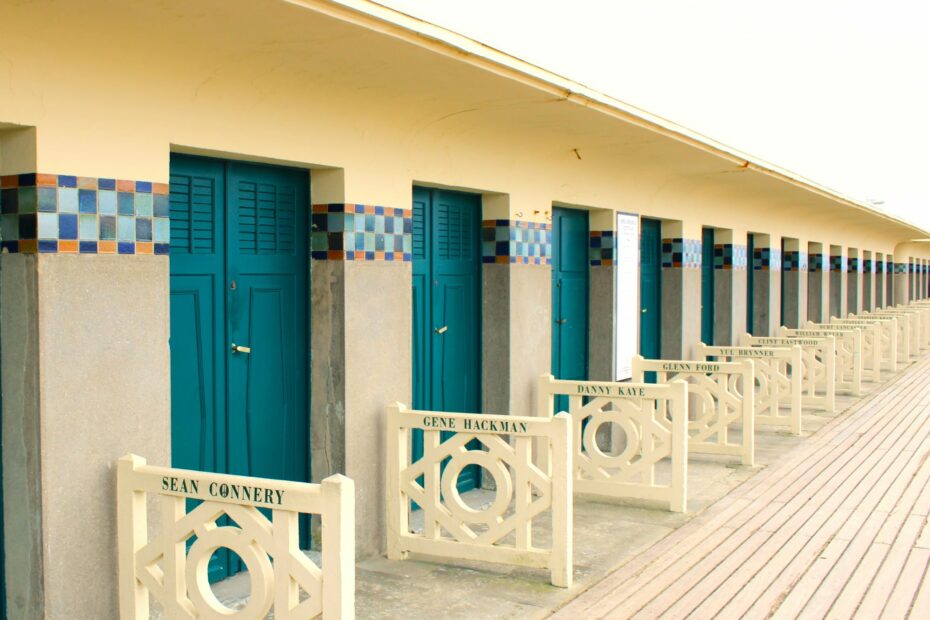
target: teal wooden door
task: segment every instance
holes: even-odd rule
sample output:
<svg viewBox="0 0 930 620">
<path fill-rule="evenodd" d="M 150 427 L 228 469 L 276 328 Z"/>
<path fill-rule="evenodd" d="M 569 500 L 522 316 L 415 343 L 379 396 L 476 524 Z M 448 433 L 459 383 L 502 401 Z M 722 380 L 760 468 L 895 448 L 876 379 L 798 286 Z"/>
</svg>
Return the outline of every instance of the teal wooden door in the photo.
<svg viewBox="0 0 930 620">
<path fill-rule="evenodd" d="M 480 374 L 481 370 L 480 271 L 480 197 L 463 193 L 415 187 L 413 203 L 412 252 L 413 272 L 413 407 L 419 409 L 453 412 L 477 412 L 481 411 Z M 480 481 L 478 467 L 464 469 L 457 486 L 462 491 L 476 487 Z M 414 457 L 422 453 L 421 437 L 414 435 Z"/>
<path fill-rule="evenodd" d="M 661 221 L 642 217 L 641 222 L 640 251 L 640 297 L 641 303 L 640 326 L 640 354 L 647 359 L 659 359 L 661 355 L 661 258 L 662 251 L 661 230 Z M 648 377 L 654 380 L 654 373 L 646 373 Z"/>
<path fill-rule="evenodd" d="M 307 305 L 307 174 L 303 171 L 193 157 L 173 156 L 171 163 L 171 310 L 172 463 L 174 467 L 309 482 L 309 453 Z M 212 581 L 241 570 L 239 559 L 231 552 L 222 550 L 214 555 L 210 568 Z"/>
<path fill-rule="evenodd" d="M 552 220 L 552 314 L 553 318 L 552 339 L 552 371 L 556 378 L 568 380 L 576 379 L 583 380 L 588 378 L 589 277 L 588 272 L 589 220 L 587 211 L 559 208 L 554 208 Z M 559 410 L 565 409 L 567 402 L 557 403 Z"/>
<path fill-rule="evenodd" d="M 714 229 L 705 227 L 702 231 L 702 258 L 701 281 L 701 339 L 704 344 L 714 345 L 715 286 L 714 275 Z"/>
<path fill-rule="evenodd" d="M 754 282 L 755 278 L 754 273 L 754 234 L 748 234 L 747 241 L 747 312 L 746 319 L 747 333 L 754 334 Z"/>
</svg>

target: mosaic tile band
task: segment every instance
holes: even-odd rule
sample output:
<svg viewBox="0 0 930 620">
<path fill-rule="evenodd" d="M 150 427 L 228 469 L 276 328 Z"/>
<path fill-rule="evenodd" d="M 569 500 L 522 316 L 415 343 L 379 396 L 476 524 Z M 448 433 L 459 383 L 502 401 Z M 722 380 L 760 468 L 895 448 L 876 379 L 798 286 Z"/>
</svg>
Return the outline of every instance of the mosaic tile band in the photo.
<svg viewBox="0 0 930 620">
<path fill-rule="evenodd" d="M 780 271 L 782 262 L 781 257 L 781 252 L 780 248 L 755 248 L 753 254 L 753 269 L 764 271 Z"/>
<path fill-rule="evenodd" d="M 485 263 L 551 265 L 551 224 L 545 223 L 502 219 L 500 220 L 483 220 L 482 225 L 482 261 Z"/>
<path fill-rule="evenodd" d="M 845 258 L 841 255 L 830 255 L 830 272 L 846 272 L 846 265 Z"/>
<path fill-rule="evenodd" d="M 786 272 L 795 272 L 808 270 L 808 262 L 807 253 L 800 251 L 790 250 L 784 252 L 783 257 L 782 269 Z"/>
<path fill-rule="evenodd" d="M 608 266 L 613 265 L 616 259 L 616 238 L 613 231 L 590 231 L 589 257 L 591 266 Z"/>
<path fill-rule="evenodd" d="M 823 254 L 819 253 L 813 253 L 809 255 L 808 269 L 809 273 L 818 273 L 823 271 Z"/>
<path fill-rule="evenodd" d="M 702 240 L 676 238 L 667 238 L 662 240 L 662 268 L 700 268 L 702 264 Z"/>
<path fill-rule="evenodd" d="M 864 273 L 873 273 L 873 261 L 870 259 L 863 259 L 862 264 L 863 269 L 862 269 Z"/>
<path fill-rule="evenodd" d="M 0 176 L 0 249 L 12 253 L 152 254 L 165 255 L 169 253 L 170 222 L 169 215 L 168 185 L 151 182 L 35 173 Z"/>
<path fill-rule="evenodd" d="M 893 263 L 893 272 L 899 274 L 903 274 L 907 273 L 908 269 L 907 263 Z"/>
<path fill-rule="evenodd" d="M 851 256 L 848 260 L 848 266 L 847 271 L 853 273 L 857 273 L 861 272 L 861 264 L 859 259 Z"/>
<path fill-rule="evenodd" d="M 747 267 L 747 246 L 735 244 L 715 244 L 714 249 L 714 268 L 717 270 L 745 270 Z"/>
<path fill-rule="evenodd" d="M 411 261 L 412 210 L 350 203 L 314 204 L 311 209 L 311 258 L 315 260 L 374 261 Z"/>
</svg>

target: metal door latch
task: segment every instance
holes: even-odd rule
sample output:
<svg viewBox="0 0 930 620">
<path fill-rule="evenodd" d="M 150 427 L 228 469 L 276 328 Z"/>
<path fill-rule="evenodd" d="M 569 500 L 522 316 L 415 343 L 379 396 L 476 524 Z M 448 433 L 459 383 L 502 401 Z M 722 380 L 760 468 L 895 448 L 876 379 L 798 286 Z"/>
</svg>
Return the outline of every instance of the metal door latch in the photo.
<svg viewBox="0 0 930 620">
<path fill-rule="evenodd" d="M 568 319 L 564 318 L 560 319 L 557 319 L 555 322 L 560 325 L 567 323 Z"/>
<path fill-rule="evenodd" d="M 238 345 L 234 343 L 231 346 L 232 351 L 235 353 L 240 353 L 251 354 L 251 348 L 247 346 Z"/>
<path fill-rule="evenodd" d="M 448 329 L 448 326 L 443 326 L 443 327 L 435 329 L 435 332 L 440 335 L 445 333 Z"/>
</svg>

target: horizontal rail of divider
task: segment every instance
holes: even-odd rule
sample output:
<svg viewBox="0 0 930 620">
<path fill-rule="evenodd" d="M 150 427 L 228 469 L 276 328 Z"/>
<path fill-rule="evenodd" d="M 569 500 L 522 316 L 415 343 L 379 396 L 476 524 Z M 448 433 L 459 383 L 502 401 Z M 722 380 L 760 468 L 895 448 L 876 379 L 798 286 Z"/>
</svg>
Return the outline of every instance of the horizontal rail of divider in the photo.
<svg viewBox="0 0 930 620">
<path fill-rule="evenodd" d="M 826 331 L 856 329 L 861 331 L 861 345 L 863 376 L 868 370 L 871 381 L 881 382 L 881 326 L 876 323 L 860 325 L 856 325 L 829 323 L 816 323 L 809 321 L 801 328 L 806 329 L 817 329 Z"/>
<path fill-rule="evenodd" d="M 167 618 L 217 618 L 229 616 L 252 620 L 263 619 L 273 609 L 275 617 L 303 620 L 320 616 L 342 620 L 354 618 L 355 561 L 354 482 L 338 474 L 315 484 L 226 475 L 147 465 L 144 458 L 129 454 L 118 460 L 117 498 L 120 617 L 126 620 L 148 620 L 150 594 L 162 607 Z M 228 547 L 243 559 L 250 581 L 250 596 L 243 609 L 236 611 L 220 603 L 208 582 L 208 567 L 215 550 Z M 318 514 L 322 520 L 322 568 L 313 563 L 298 547 L 299 514 Z M 160 496 L 161 535 L 149 541 L 147 495 Z M 235 526 L 216 524 L 225 515 L 235 522 Z M 201 501 L 188 513 L 187 500 Z M 269 509 L 270 520 L 258 509 Z M 196 535 L 188 551 L 187 542 Z"/>
<path fill-rule="evenodd" d="M 835 410 L 836 376 L 836 351 L 835 338 L 831 336 L 816 338 L 786 337 L 760 337 L 744 334 L 739 341 L 741 346 L 776 347 L 790 347 L 796 345 L 802 347 L 802 390 L 801 401 L 802 407 L 809 406 L 832 414 Z"/>
<path fill-rule="evenodd" d="M 861 317 L 851 314 L 846 318 L 831 317 L 831 324 L 854 327 L 875 324 L 879 325 L 881 337 L 880 358 L 882 368 L 893 371 L 897 371 L 897 366 L 901 349 L 906 352 L 907 332 L 899 333 L 897 318 L 884 316 L 880 317 Z"/>
<path fill-rule="evenodd" d="M 754 398 L 743 396 L 753 391 L 754 379 L 753 360 L 746 359 L 735 362 L 720 362 L 677 360 L 648 360 L 639 355 L 632 359 L 632 382 L 644 382 L 645 372 L 656 372 L 657 383 L 667 383 L 675 379 L 686 381 L 689 395 L 688 452 L 739 456 L 743 465 L 750 466 L 754 465 Z M 738 442 L 730 441 L 732 427 L 738 422 L 741 426 L 741 435 Z"/>
<path fill-rule="evenodd" d="M 567 396 L 574 433 L 572 453 L 575 492 L 614 498 L 634 498 L 667 502 L 671 511 L 685 512 L 687 493 L 687 385 L 680 380 L 664 385 L 637 383 L 556 380 L 550 375 L 542 375 L 539 380 L 538 404 L 540 418 L 552 417 L 555 396 Z M 618 452 L 619 445 L 612 445 L 612 454 L 605 453 L 597 443 L 598 432 L 605 423 L 623 430 L 612 434 L 612 440 L 618 441 L 622 435 L 626 442 L 622 450 Z M 658 482 L 656 474 L 657 465 L 665 459 L 669 459 L 671 470 L 667 483 Z"/>
<path fill-rule="evenodd" d="M 568 416 L 562 415 L 544 419 L 520 416 L 414 411 L 397 402 L 387 408 L 387 555 L 391 560 L 405 559 L 410 552 L 438 557 L 490 562 L 549 569 L 552 585 L 568 588 L 572 582 L 572 506 L 571 447 L 572 429 Z M 459 494 L 457 484 L 460 473 L 468 466 L 480 466 L 494 479 L 496 492 L 493 502 L 485 509 L 477 510 L 467 505 Z M 551 513 L 552 541 L 549 548 L 538 547 L 533 542 L 532 527 L 534 519 L 546 511 Z M 540 438 L 551 457 L 550 468 L 540 468 L 533 461 L 533 442 Z M 415 502 L 423 512 L 424 525 L 422 532 L 412 532 L 410 527 L 411 502 Z M 411 433 L 415 429 L 423 431 L 423 456 L 413 462 Z M 443 433 L 455 433 L 443 441 Z"/>
<path fill-rule="evenodd" d="M 802 431 L 801 403 L 802 387 L 802 348 L 797 345 L 786 347 L 709 346 L 699 342 L 696 346 L 696 354 L 702 358 L 714 357 L 718 360 L 725 359 L 731 360 L 750 359 L 754 360 L 755 384 L 755 411 L 756 423 L 789 428 L 793 434 L 800 435 Z M 785 416 L 781 411 L 783 405 L 788 408 L 789 413 Z"/>
<path fill-rule="evenodd" d="M 861 395 L 862 368 L 862 333 L 860 329 L 854 327 L 834 326 L 830 329 L 792 329 L 782 326 L 779 330 L 779 336 L 786 337 L 818 338 L 833 336 L 836 342 L 836 391 L 851 395 L 856 396 Z"/>
</svg>

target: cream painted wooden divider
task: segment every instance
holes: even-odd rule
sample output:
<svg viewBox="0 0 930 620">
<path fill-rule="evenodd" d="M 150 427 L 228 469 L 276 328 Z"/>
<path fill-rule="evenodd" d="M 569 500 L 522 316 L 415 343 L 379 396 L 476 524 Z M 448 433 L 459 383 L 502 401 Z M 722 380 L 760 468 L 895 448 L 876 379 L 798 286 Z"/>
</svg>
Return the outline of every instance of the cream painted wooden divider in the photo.
<svg viewBox="0 0 930 620">
<path fill-rule="evenodd" d="M 912 332 L 919 342 L 918 347 L 921 350 L 926 350 L 930 345 L 930 309 L 922 306 L 918 303 L 913 302 L 906 305 L 900 305 L 893 308 L 888 308 L 877 310 L 875 314 L 896 314 L 906 312 L 916 319 L 912 322 L 916 324 Z"/>
<path fill-rule="evenodd" d="M 802 431 L 801 405 L 802 385 L 802 348 L 796 345 L 789 347 L 764 347 L 710 346 L 700 343 L 696 347 L 696 355 L 705 359 L 709 357 L 731 360 L 750 359 L 754 360 L 755 380 L 755 414 L 757 423 L 790 428 L 793 434 L 800 435 Z M 786 416 L 780 412 L 783 404 L 788 407 L 789 412 Z"/>
<path fill-rule="evenodd" d="M 903 307 L 896 307 L 877 310 L 873 312 L 869 312 L 863 311 L 861 316 L 865 317 L 886 316 L 894 317 L 905 324 L 908 335 L 910 358 L 915 358 L 920 356 L 921 349 L 925 349 L 926 345 L 922 343 L 921 332 L 922 330 L 920 312 Z"/>
<path fill-rule="evenodd" d="M 836 337 L 836 391 L 855 396 L 861 395 L 862 365 L 862 357 L 861 350 L 862 332 L 857 328 L 852 327 L 834 326 L 833 330 L 813 329 L 790 329 L 783 326 L 779 329 L 779 335 L 786 337 L 819 338 L 830 336 Z"/>
<path fill-rule="evenodd" d="M 910 304 L 900 306 L 901 308 L 914 309 L 919 311 L 921 316 L 922 336 L 924 346 L 930 346 L 930 300 L 916 300 Z"/>
<path fill-rule="evenodd" d="M 491 562 L 549 569 L 553 586 L 568 587 L 572 584 L 572 493 L 571 454 L 572 428 L 567 414 L 544 419 L 517 416 L 414 411 L 398 403 L 387 408 L 387 556 L 394 560 L 405 559 L 410 552 L 433 556 Z M 487 508 L 475 509 L 466 504 L 458 492 L 457 483 L 460 474 L 466 466 L 479 466 L 495 480 L 495 500 Z M 548 550 L 533 544 L 532 521 L 547 510 L 551 513 L 552 543 Z M 533 441 L 542 437 L 544 448 L 550 455 L 550 466 L 542 469 L 533 462 Z M 414 429 L 423 430 L 423 456 L 414 463 L 411 447 L 411 436 Z M 415 502 L 423 512 L 424 525 L 421 533 L 410 530 L 411 502 Z M 455 433 L 443 441 L 443 432 Z"/>
<path fill-rule="evenodd" d="M 901 349 L 906 351 L 907 333 L 899 334 L 897 318 L 887 316 L 869 316 L 861 317 L 851 313 L 847 318 L 831 317 L 831 323 L 851 327 L 867 326 L 873 324 L 878 324 L 880 329 L 880 357 L 881 367 L 896 372 Z M 904 344 L 900 347 L 902 340 Z"/>
<path fill-rule="evenodd" d="M 539 382 L 539 417 L 552 416 L 555 395 L 567 395 L 574 432 L 573 454 L 574 487 L 576 492 L 614 498 L 635 498 L 668 502 L 671 511 L 685 512 L 687 493 L 687 386 L 684 381 L 677 380 L 665 385 L 654 384 L 556 380 L 550 375 L 542 375 Z M 604 425 L 613 425 L 611 454 L 606 453 L 597 443 L 598 431 Z M 669 460 L 671 471 L 666 484 L 657 482 L 657 465 L 665 459 Z M 622 451 L 618 451 L 620 438 L 626 438 Z"/>
<path fill-rule="evenodd" d="M 693 397 L 689 401 L 688 439 L 687 444 L 688 452 L 739 456 L 743 465 L 752 466 L 754 462 L 754 398 L 744 398 L 748 386 L 754 386 L 754 372 L 753 361 L 748 359 L 730 363 L 724 362 L 673 360 L 647 360 L 637 355 L 632 361 L 632 381 L 643 383 L 645 372 L 654 371 L 658 383 L 666 383 L 675 379 L 681 379 L 687 382 L 688 393 Z M 739 442 L 730 442 L 730 428 L 738 422 L 741 426 Z"/>
<path fill-rule="evenodd" d="M 245 620 L 262 619 L 273 609 L 275 617 L 299 620 L 323 616 L 342 620 L 354 618 L 354 481 L 341 475 L 331 476 L 318 485 L 150 466 L 141 456 L 127 455 L 118 460 L 117 491 L 120 617 L 125 620 L 149 619 L 149 594 L 163 607 L 166 618 L 216 620 L 234 618 Z M 208 565 L 214 551 L 226 547 L 237 553 L 247 567 L 250 580 L 250 596 L 243 609 L 236 611 L 218 601 L 208 581 Z M 313 563 L 298 547 L 298 518 L 301 513 L 320 515 L 322 522 L 322 568 Z M 148 541 L 147 500 L 147 495 L 160 496 L 160 536 Z M 203 502 L 190 511 L 185 510 L 188 498 Z M 228 515 L 236 525 L 217 525 L 217 520 Z M 270 521 L 258 508 L 271 510 Z M 187 541 L 196 535 L 196 540 L 186 552 Z"/>
<path fill-rule="evenodd" d="M 740 340 L 740 346 L 779 347 L 790 347 L 796 345 L 802 347 L 802 390 L 801 401 L 802 405 L 822 410 L 831 413 L 835 411 L 836 373 L 836 352 L 835 339 L 832 335 L 820 338 L 781 337 L 756 337 L 745 333 Z"/>
<path fill-rule="evenodd" d="M 856 325 L 829 323 L 816 323 L 809 321 L 803 327 L 803 329 L 811 329 L 829 332 L 856 329 L 861 331 L 861 348 L 863 376 L 868 372 L 871 381 L 881 382 L 881 326 L 875 323 Z"/>
</svg>

